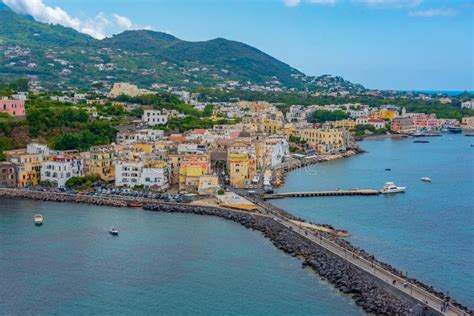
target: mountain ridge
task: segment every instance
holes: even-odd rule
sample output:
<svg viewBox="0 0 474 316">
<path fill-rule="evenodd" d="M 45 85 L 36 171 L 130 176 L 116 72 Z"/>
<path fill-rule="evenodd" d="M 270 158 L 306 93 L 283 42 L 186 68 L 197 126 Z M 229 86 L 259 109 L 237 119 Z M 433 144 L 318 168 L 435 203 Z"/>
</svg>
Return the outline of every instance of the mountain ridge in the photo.
<svg viewBox="0 0 474 316">
<path fill-rule="evenodd" d="M 276 90 L 286 89 L 309 90 L 318 91 L 318 86 L 313 84 L 315 77 L 310 77 L 289 65 L 254 47 L 241 42 L 219 38 L 195 42 L 182 40 L 170 34 L 148 30 L 130 30 L 99 40 L 68 27 L 37 22 L 29 18 L 15 13 L 0 1 L 0 52 L 4 52 L 0 60 L 0 80 L 13 76 L 30 76 L 46 83 L 53 82 L 55 86 L 87 86 L 96 81 L 112 82 L 127 81 L 148 87 L 154 83 L 186 87 L 209 87 L 239 83 L 239 87 L 257 85 Z M 343 81 L 343 88 L 351 90 L 361 90 L 362 86 Z"/>
</svg>

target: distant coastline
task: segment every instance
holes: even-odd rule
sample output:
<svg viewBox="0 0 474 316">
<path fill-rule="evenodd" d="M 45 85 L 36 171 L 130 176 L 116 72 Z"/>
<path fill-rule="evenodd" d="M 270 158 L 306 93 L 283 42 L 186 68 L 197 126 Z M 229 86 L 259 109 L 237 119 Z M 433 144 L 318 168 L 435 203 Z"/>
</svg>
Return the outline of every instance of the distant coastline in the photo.
<svg viewBox="0 0 474 316">
<path fill-rule="evenodd" d="M 428 94 L 444 95 L 453 96 L 459 95 L 465 93 L 474 94 L 474 91 L 470 90 L 402 90 L 405 92 L 412 92 Z"/>
</svg>

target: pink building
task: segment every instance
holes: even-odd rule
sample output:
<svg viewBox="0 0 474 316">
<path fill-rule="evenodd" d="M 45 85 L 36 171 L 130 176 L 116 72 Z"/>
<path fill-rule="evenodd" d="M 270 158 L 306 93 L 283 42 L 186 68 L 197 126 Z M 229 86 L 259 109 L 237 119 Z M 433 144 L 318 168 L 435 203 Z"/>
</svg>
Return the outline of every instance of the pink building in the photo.
<svg viewBox="0 0 474 316">
<path fill-rule="evenodd" d="M 18 117 L 21 116 L 25 116 L 25 102 L 22 100 L 14 100 L 0 99 L 0 112 L 7 113 L 12 116 Z"/>
</svg>

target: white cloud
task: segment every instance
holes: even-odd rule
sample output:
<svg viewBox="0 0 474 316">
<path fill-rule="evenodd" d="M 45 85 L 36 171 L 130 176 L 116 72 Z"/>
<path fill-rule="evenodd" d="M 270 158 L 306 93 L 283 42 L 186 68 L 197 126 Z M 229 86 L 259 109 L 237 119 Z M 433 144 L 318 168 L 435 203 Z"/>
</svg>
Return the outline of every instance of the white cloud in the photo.
<svg viewBox="0 0 474 316">
<path fill-rule="evenodd" d="M 44 23 L 57 24 L 72 28 L 80 32 L 88 34 L 97 39 L 102 39 L 106 37 L 107 31 L 111 28 L 115 30 L 122 30 L 135 29 L 139 28 L 127 17 L 114 13 L 111 16 L 101 12 L 94 17 L 89 19 L 78 19 L 80 18 L 70 16 L 67 12 L 58 6 L 54 7 L 48 6 L 43 3 L 43 0 L 3 0 L 3 2 L 16 12 L 30 15 L 36 20 Z"/>
<path fill-rule="evenodd" d="M 422 10 L 409 12 L 408 16 L 419 17 L 428 17 L 447 16 L 453 16 L 457 15 L 457 11 L 453 9 L 428 9 L 426 10 Z"/>
<path fill-rule="evenodd" d="M 405 8 L 416 7 L 420 5 L 421 4 L 422 0 L 354 0 L 354 2 L 361 3 L 371 7 L 378 7 L 397 8 Z"/>
<path fill-rule="evenodd" d="M 301 1 L 302 0 L 285 0 L 283 1 L 286 6 L 291 7 L 295 7 L 299 5 Z"/>
<path fill-rule="evenodd" d="M 115 13 L 112 14 L 115 19 L 116 23 L 122 28 L 126 30 L 129 30 L 133 28 L 133 24 L 131 20 L 128 18 L 124 16 L 119 15 Z"/>
</svg>

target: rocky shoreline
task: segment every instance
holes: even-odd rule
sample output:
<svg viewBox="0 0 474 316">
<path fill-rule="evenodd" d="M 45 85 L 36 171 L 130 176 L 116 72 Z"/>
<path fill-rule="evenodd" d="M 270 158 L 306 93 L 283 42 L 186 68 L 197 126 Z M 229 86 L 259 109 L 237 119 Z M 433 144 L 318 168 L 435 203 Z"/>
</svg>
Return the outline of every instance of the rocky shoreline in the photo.
<svg viewBox="0 0 474 316">
<path fill-rule="evenodd" d="M 247 228 L 259 231 L 267 238 L 271 240 L 276 247 L 293 256 L 299 258 L 303 261 L 302 266 L 311 268 L 322 277 L 332 284 L 340 291 L 351 296 L 357 304 L 368 313 L 394 315 L 409 315 L 417 305 L 413 299 L 401 293 L 396 293 L 387 286 L 374 277 L 362 271 L 351 264 L 312 242 L 267 216 L 256 213 L 247 213 L 216 207 L 191 205 L 187 204 L 169 203 L 140 199 L 147 204 L 142 208 L 149 211 L 216 216 L 236 222 Z M 32 191 L 26 191 L 11 189 L 0 189 L 0 197 L 18 199 L 29 199 L 42 201 L 80 203 L 103 206 L 126 207 L 129 201 L 114 198 Z M 373 256 L 345 241 L 328 234 L 323 234 L 325 238 L 330 239 L 349 250 L 356 252 L 360 256 L 378 263 L 397 275 L 403 277 L 403 273 L 388 264 L 379 261 Z M 430 286 L 424 284 L 414 279 L 409 279 L 414 283 L 441 298 L 445 297 L 444 293 L 437 291 Z M 473 313 L 468 308 L 451 300 L 452 304 L 466 311 L 467 315 Z"/>
</svg>

